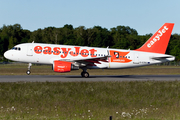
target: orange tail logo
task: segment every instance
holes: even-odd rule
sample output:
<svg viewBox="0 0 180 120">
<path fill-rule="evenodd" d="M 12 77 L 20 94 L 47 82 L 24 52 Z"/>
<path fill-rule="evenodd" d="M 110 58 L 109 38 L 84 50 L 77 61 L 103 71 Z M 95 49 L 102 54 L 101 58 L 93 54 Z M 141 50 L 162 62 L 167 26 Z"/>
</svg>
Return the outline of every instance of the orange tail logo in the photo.
<svg viewBox="0 0 180 120">
<path fill-rule="evenodd" d="M 165 23 L 150 39 L 141 47 L 140 48 L 135 50 L 136 51 L 148 52 L 157 53 L 165 54 L 169 41 L 174 25 L 174 23 Z"/>
<path fill-rule="evenodd" d="M 110 55 L 113 57 L 110 58 L 111 62 L 127 63 L 133 61 L 129 59 L 128 60 L 127 54 L 130 52 L 122 52 L 118 51 L 110 50 Z"/>
</svg>

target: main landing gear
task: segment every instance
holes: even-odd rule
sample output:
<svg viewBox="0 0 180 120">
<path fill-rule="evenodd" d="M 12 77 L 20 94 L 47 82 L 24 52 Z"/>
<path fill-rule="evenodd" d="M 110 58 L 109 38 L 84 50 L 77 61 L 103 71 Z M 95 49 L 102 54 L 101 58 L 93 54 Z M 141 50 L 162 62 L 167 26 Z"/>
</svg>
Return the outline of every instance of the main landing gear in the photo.
<svg viewBox="0 0 180 120">
<path fill-rule="evenodd" d="M 30 63 L 29 62 L 28 69 L 26 72 L 27 75 L 30 75 L 31 71 L 30 71 L 32 64 Z"/>
<path fill-rule="evenodd" d="M 82 73 L 81 71 L 81 76 L 87 78 L 89 77 L 89 73 L 85 71 L 87 70 L 85 69 L 83 69 Z"/>
</svg>

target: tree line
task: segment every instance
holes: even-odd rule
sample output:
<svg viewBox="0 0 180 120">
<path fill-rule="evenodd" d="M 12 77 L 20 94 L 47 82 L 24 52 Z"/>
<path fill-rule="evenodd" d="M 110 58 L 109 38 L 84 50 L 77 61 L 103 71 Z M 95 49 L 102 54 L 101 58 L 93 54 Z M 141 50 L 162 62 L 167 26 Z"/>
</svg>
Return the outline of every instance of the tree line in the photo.
<svg viewBox="0 0 180 120">
<path fill-rule="evenodd" d="M 67 24 L 60 28 L 50 27 L 45 28 L 43 29 L 39 29 L 32 32 L 28 30 L 23 29 L 20 24 L 16 24 L 12 25 L 3 25 L 3 26 L 0 30 L 0 57 L 3 57 L 3 53 L 7 50 L 12 48 L 15 45 L 22 43 L 32 42 L 33 41 L 37 43 L 47 43 L 54 44 L 75 45 L 81 46 L 100 47 L 104 47 L 104 48 L 108 46 L 111 48 L 124 49 L 132 49 L 130 50 L 136 49 L 142 46 L 152 35 L 152 33 L 144 35 L 138 35 L 138 33 L 135 29 L 131 28 L 128 26 L 120 26 L 114 27 L 109 30 L 100 26 L 95 26 L 92 28 L 85 28 L 84 26 L 80 26 L 76 28 L 73 28 L 73 26 Z M 170 42 L 167 49 L 166 54 L 170 54 L 176 56 L 176 60 L 179 61 L 180 59 L 180 34 L 172 34 L 170 40 Z"/>
</svg>

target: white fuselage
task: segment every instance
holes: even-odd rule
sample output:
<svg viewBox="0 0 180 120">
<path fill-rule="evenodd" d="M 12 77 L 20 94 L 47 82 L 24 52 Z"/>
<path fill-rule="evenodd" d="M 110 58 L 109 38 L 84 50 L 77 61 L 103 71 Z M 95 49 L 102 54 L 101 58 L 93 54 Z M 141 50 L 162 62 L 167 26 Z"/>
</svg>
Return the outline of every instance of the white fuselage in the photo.
<svg viewBox="0 0 180 120">
<path fill-rule="evenodd" d="M 75 65 L 78 60 L 78 62 L 82 60 L 88 60 L 101 58 L 105 56 L 108 56 L 106 61 L 100 61 L 97 63 L 93 63 L 96 65 L 94 66 L 87 66 L 87 68 L 95 69 L 102 68 L 126 68 L 143 66 L 161 63 L 174 60 L 175 58 L 174 56 L 163 54 L 154 53 L 146 52 L 142 52 L 134 50 L 113 49 L 107 48 L 88 47 L 78 46 L 62 45 L 52 44 L 32 43 L 23 43 L 25 44 L 21 44 L 17 45 L 12 49 L 5 52 L 4 56 L 9 59 L 15 61 L 23 62 L 27 63 L 46 64 L 53 64 L 53 61 L 57 60 L 62 61 L 67 61 L 74 62 Z"/>
</svg>

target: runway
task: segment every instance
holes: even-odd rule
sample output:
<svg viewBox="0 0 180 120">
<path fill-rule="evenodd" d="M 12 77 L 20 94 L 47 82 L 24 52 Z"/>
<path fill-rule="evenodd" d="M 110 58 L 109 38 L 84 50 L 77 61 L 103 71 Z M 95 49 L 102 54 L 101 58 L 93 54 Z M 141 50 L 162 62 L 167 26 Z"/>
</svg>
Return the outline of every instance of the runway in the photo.
<svg viewBox="0 0 180 120">
<path fill-rule="evenodd" d="M 0 77 L 0 82 L 97 82 L 104 81 L 102 82 L 109 81 L 143 81 L 177 81 L 175 80 L 179 81 L 180 79 L 180 75 L 111 75 L 103 76 L 91 76 L 88 78 L 83 78 L 80 76 L 73 75 L 69 76 L 63 75 L 29 75 L 17 75 L 7 76 L 3 75 L 1 76 Z"/>
</svg>

